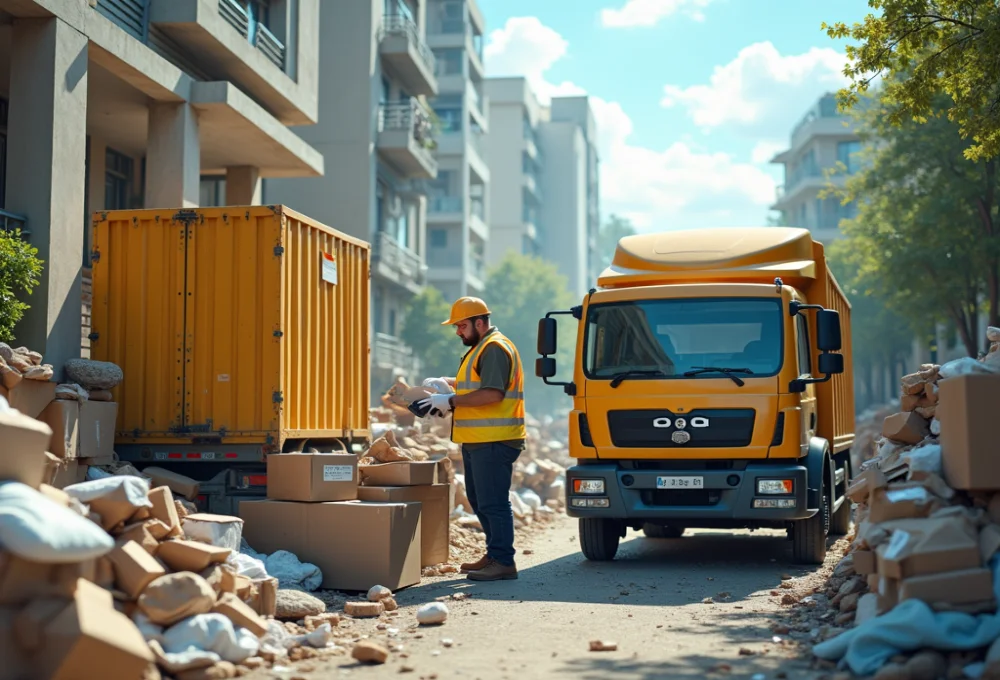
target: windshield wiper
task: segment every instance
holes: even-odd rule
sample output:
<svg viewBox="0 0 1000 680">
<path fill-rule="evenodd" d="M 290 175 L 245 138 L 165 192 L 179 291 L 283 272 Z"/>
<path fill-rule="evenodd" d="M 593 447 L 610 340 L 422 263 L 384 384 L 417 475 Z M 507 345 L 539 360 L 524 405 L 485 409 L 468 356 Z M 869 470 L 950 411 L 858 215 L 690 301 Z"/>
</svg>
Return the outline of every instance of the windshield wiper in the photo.
<svg viewBox="0 0 1000 680">
<path fill-rule="evenodd" d="M 655 370 L 630 370 L 621 372 L 613 376 L 610 385 L 612 388 L 616 388 L 627 378 L 641 376 L 651 376 L 668 377 L 671 375 L 661 370 L 657 369 Z"/>
<path fill-rule="evenodd" d="M 693 367 L 693 369 L 683 373 L 684 377 L 691 377 L 707 373 L 723 373 L 741 387 L 746 383 L 734 374 L 739 373 L 749 375 L 753 375 L 753 371 L 746 368 L 707 367 Z"/>
</svg>

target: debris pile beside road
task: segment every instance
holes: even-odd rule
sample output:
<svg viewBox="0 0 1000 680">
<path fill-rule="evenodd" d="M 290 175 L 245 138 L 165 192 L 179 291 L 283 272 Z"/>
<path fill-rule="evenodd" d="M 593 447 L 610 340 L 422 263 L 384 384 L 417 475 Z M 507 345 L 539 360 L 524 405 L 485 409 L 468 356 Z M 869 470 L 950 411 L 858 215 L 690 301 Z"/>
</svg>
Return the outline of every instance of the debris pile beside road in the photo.
<svg viewBox="0 0 1000 680">
<path fill-rule="evenodd" d="M 1000 677 L 1000 466 L 995 458 L 1000 439 L 1000 329 L 989 328 L 990 352 L 981 360 L 963 358 L 940 366 L 926 365 L 901 380 L 900 412 L 885 417 L 875 456 L 863 463 L 846 492 L 855 507 L 855 533 L 849 537 L 849 552 L 832 571 L 828 581 L 803 598 L 791 582 L 774 592 L 786 604 L 796 604 L 789 628 L 810 638 L 816 656 L 860 675 L 909 680 L 956 678 Z"/>
</svg>

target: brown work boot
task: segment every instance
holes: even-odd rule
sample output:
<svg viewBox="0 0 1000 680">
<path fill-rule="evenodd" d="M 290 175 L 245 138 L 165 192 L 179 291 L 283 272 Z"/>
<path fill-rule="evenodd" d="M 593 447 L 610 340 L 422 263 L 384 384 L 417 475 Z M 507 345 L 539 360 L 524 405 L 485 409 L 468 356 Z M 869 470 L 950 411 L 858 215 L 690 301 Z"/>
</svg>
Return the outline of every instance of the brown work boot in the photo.
<svg viewBox="0 0 1000 680">
<path fill-rule="evenodd" d="M 489 558 L 484 554 L 479 560 L 469 563 L 465 563 L 460 566 L 460 573 L 466 573 L 482 569 L 489 563 Z"/>
<path fill-rule="evenodd" d="M 518 574 L 516 565 L 506 566 L 493 559 L 489 559 L 486 565 L 481 569 L 469 572 L 467 577 L 469 580 L 480 581 L 513 580 L 518 578 Z"/>
</svg>

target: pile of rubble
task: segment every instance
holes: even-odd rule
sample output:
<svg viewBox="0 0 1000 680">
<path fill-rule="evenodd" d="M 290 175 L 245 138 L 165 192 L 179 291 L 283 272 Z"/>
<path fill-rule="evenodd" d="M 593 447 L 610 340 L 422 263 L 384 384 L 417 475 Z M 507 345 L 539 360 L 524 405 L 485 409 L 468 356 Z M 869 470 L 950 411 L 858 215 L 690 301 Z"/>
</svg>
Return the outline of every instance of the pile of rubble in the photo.
<svg viewBox="0 0 1000 680">
<path fill-rule="evenodd" d="M 846 556 L 833 570 L 829 580 L 803 599 L 786 593 L 784 604 L 799 603 L 792 620 L 793 628 L 810 636 L 815 656 L 855 673 L 883 679 L 934 680 L 941 678 L 1000 677 L 1000 470 L 994 457 L 1000 437 L 1000 420 L 995 416 L 1000 399 L 1000 329 L 990 328 L 991 351 L 983 360 L 964 358 L 941 366 L 927 365 L 901 380 L 901 412 L 885 417 L 875 456 L 863 463 L 847 491 L 854 504 L 856 528 Z"/>
</svg>

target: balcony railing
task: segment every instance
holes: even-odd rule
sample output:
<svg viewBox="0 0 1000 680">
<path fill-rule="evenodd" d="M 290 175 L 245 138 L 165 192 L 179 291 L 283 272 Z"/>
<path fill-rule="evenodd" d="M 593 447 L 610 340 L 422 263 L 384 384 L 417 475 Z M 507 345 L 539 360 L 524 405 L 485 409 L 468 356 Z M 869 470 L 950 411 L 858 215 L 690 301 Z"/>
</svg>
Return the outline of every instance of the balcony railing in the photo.
<svg viewBox="0 0 1000 680">
<path fill-rule="evenodd" d="M 433 135 L 433 127 L 430 117 L 414 97 L 410 101 L 380 104 L 379 113 L 379 131 L 397 131 L 404 130 L 409 131 L 414 140 L 425 149 L 436 149 L 436 142 Z"/>
<path fill-rule="evenodd" d="M 388 232 L 380 232 L 374 246 L 374 259 L 397 272 L 403 277 L 419 285 L 423 285 L 425 278 L 425 267 L 418 254 L 401 245 Z"/>
<path fill-rule="evenodd" d="M 485 206 L 484 201 L 480 198 L 474 198 L 470 200 L 470 214 L 479 218 L 484 221 L 486 220 L 485 215 Z"/>
<path fill-rule="evenodd" d="M 482 160 L 486 161 L 484 137 L 485 137 L 484 133 L 473 130 L 469 130 L 469 137 L 472 147 Z"/>
<path fill-rule="evenodd" d="M 284 70 L 285 60 L 285 47 L 277 37 L 264 25 L 258 25 L 256 35 L 256 47 L 273 63 L 280 68 Z"/>
<path fill-rule="evenodd" d="M 219 0 L 219 13 L 238 33 L 259 50 L 273 63 L 280 68 L 284 69 L 286 48 L 282 42 L 264 25 L 258 22 L 253 22 L 245 7 L 234 0 Z"/>
<path fill-rule="evenodd" d="M 13 232 L 20 228 L 21 237 L 26 238 L 31 234 L 27 227 L 27 217 L 2 210 L 0 210 L 0 231 Z"/>
<path fill-rule="evenodd" d="M 234 0 L 219 0 L 219 9 L 220 15 L 241 35 L 249 41 L 250 29 L 250 19 L 245 8 Z"/>
<path fill-rule="evenodd" d="M 386 333 L 376 332 L 373 341 L 373 361 L 375 365 L 386 368 L 395 368 L 407 373 L 413 378 L 419 370 L 419 362 L 413 350 L 400 339 Z"/>
<path fill-rule="evenodd" d="M 428 210 L 432 213 L 460 213 L 463 209 L 463 200 L 461 196 L 433 196 L 428 198 Z"/>
<path fill-rule="evenodd" d="M 431 73 L 436 73 L 436 58 L 433 52 L 423 40 L 416 24 L 406 17 L 399 15 L 389 15 L 384 18 L 382 32 L 383 36 L 394 35 L 404 36 L 414 45 Z"/>
</svg>

